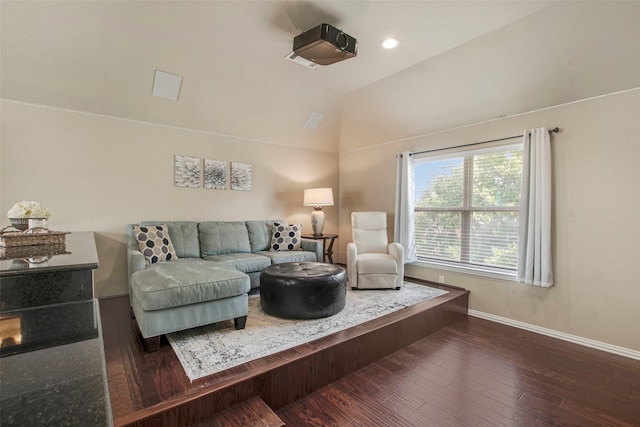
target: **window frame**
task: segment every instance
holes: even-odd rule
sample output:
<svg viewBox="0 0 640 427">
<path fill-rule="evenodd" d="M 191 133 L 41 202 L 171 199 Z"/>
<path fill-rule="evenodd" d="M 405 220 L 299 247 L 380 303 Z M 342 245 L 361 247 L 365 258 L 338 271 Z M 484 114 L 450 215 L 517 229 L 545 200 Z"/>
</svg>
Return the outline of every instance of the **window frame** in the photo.
<svg viewBox="0 0 640 427">
<path fill-rule="evenodd" d="M 415 158 L 416 164 L 422 160 L 432 162 L 455 158 L 463 158 L 463 198 L 461 207 L 435 207 L 427 208 L 417 206 L 417 197 L 413 208 L 414 215 L 418 212 L 445 212 L 460 213 L 461 217 L 460 229 L 461 233 L 460 261 L 455 261 L 418 256 L 418 260 L 413 264 L 427 267 L 467 274 L 477 275 L 505 280 L 516 281 L 517 267 L 511 268 L 474 264 L 470 262 L 471 246 L 471 226 L 474 213 L 479 212 L 514 212 L 520 214 L 520 204 L 513 206 L 472 207 L 473 192 L 473 156 L 498 152 L 522 150 L 522 142 L 495 145 L 484 148 L 454 150 L 436 155 L 421 155 Z"/>
</svg>

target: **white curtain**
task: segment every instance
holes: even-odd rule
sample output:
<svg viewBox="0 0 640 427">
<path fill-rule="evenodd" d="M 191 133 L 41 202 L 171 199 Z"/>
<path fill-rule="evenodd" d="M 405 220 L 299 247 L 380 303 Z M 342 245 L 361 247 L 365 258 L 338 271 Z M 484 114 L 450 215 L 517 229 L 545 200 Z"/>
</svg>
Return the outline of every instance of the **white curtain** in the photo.
<svg viewBox="0 0 640 427">
<path fill-rule="evenodd" d="M 397 155 L 396 205 L 395 208 L 394 241 L 403 245 L 405 257 L 404 263 L 409 263 L 417 261 L 414 231 L 414 195 L 415 183 L 414 160 L 409 151 Z"/>
<path fill-rule="evenodd" d="M 546 128 L 537 128 L 523 134 L 521 199 L 517 278 L 519 282 L 542 287 L 549 287 L 553 285 L 551 249 L 551 156 L 550 137 Z"/>
</svg>

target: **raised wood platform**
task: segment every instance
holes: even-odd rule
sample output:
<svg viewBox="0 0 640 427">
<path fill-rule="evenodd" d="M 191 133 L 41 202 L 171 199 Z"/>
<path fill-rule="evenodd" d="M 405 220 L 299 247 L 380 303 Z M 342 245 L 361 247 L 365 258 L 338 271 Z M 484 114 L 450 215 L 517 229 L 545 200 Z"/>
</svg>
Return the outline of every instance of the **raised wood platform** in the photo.
<svg viewBox="0 0 640 427">
<path fill-rule="evenodd" d="M 109 387 L 115 426 L 186 426 L 198 423 L 257 396 L 274 410 L 291 403 L 339 379 L 416 341 L 465 316 L 468 308 L 468 291 L 448 287 L 447 294 L 320 339 L 268 357 L 262 358 L 190 383 L 170 345 L 164 339 L 158 352 L 150 354 L 143 352 L 130 325 L 129 306 L 127 296 L 104 299 L 100 301 Z"/>
</svg>

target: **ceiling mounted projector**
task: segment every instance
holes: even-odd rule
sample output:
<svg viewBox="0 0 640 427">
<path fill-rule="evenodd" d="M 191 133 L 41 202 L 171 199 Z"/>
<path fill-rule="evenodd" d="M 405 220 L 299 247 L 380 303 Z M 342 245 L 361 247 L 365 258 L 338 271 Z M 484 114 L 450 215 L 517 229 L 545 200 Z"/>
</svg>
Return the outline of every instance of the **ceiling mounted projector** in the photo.
<svg viewBox="0 0 640 427">
<path fill-rule="evenodd" d="M 328 65 L 357 56 L 357 41 L 356 39 L 328 24 L 324 23 L 295 37 L 293 44 L 293 50 L 295 54 L 314 63 L 322 65 Z"/>
</svg>

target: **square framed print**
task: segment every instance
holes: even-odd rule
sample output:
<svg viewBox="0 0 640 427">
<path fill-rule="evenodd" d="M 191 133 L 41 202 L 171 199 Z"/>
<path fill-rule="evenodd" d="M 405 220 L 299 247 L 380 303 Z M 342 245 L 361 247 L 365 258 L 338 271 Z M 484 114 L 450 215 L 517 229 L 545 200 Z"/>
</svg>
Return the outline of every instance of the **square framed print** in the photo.
<svg viewBox="0 0 640 427">
<path fill-rule="evenodd" d="M 194 157 L 178 155 L 175 155 L 174 170 L 174 184 L 179 187 L 200 188 L 200 181 L 201 159 Z"/>
<path fill-rule="evenodd" d="M 231 183 L 231 190 L 252 191 L 252 165 L 248 163 L 231 162 L 231 175 L 230 179 Z"/>
<path fill-rule="evenodd" d="M 204 188 L 206 189 L 227 190 L 227 162 L 222 160 L 218 160 L 204 159 Z"/>
</svg>

